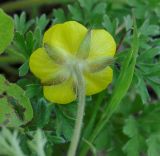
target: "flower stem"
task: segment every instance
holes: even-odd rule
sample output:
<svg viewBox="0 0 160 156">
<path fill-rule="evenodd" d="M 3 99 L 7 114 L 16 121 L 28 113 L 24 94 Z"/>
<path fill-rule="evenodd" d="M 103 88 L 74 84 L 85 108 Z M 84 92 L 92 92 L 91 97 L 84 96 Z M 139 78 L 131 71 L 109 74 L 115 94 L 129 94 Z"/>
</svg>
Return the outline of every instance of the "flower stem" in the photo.
<svg viewBox="0 0 160 156">
<path fill-rule="evenodd" d="M 80 137 L 82 125 L 83 123 L 83 119 L 85 107 L 85 84 L 83 76 L 80 69 L 79 70 L 79 66 L 75 65 L 75 75 L 77 83 L 78 100 L 78 107 L 76 119 L 75 126 L 71 142 L 68 152 L 67 156 L 75 156 L 76 154 L 76 152 L 78 145 Z"/>
</svg>

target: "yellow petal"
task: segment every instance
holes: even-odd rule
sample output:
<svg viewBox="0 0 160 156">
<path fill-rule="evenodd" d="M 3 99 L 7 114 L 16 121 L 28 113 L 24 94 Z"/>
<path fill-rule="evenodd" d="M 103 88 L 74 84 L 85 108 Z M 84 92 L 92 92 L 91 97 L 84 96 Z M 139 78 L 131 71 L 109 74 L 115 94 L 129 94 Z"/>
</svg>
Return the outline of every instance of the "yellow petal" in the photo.
<svg viewBox="0 0 160 156">
<path fill-rule="evenodd" d="M 106 31 L 102 29 L 94 29 L 93 31 L 92 29 L 91 45 L 90 49 L 89 58 L 90 59 L 98 57 L 107 56 L 114 56 L 116 49 L 116 44 L 112 36 Z"/>
<path fill-rule="evenodd" d="M 48 30 L 45 32 L 43 40 L 43 43 L 46 43 L 52 46 L 52 45 L 56 47 L 60 47 L 66 50 L 66 51 L 71 53 L 74 54 L 77 52 L 80 45 L 80 44 L 84 38 L 87 32 L 87 30 L 84 26 L 77 22 L 73 21 L 69 21 L 62 24 L 57 24 L 53 26 Z"/>
<path fill-rule="evenodd" d="M 70 78 L 69 80 L 63 82 L 63 83 L 56 85 L 48 86 L 44 86 L 43 89 L 44 95 L 46 98 L 47 99 L 52 102 L 60 104 L 66 104 L 71 102 L 75 100 L 76 98 L 76 97 L 73 87 L 73 82 Z"/>
<path fill-rule="evenodd" d="M 29 61 L 29 65 L 32 73 L 42 81 L 46 81 L 52 79 L 54 75 L 58 70 L 59 72 L 60 67 L 61 66 L 59 66 L 53 62 L 53 61 L 47 54 L 43 49 L 44 48 L 40 48 L 38 49 L 34 52 L 32 54 Z"/>
<path fill-rule="evenodd" d="M 88 95 L 92 95 L 102 91 L 103 90 L 110 84 L 112 80 L 113 72 L 111 68 L 109 67 L 106 68 L 99 72 L 93 73 L 84 73 L 86 85 L 86 94 Z"/>
</svg>

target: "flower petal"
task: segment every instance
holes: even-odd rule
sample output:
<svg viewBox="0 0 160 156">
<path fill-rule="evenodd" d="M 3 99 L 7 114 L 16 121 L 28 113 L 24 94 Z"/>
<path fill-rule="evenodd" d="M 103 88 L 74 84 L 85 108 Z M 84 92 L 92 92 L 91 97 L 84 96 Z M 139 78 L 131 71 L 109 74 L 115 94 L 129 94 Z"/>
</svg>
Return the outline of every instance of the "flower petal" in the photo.
<svg viewBox="0 0 160 156">
<path fill-rule="evenodd" d="M 93 31 L 92 29 L 91 45 L 90 45 L 91 47 L 90 48 L 89 59 L 98 57 L 107 56 L 114 56 L 116 49 L 116 44 L 113 38 L 108 32 L 103 29 L 94 29 Z"/>
<path fill-rule="evenodd" d="M 73 21 L 69 21 L 62 24 L 57 24 L 51 27 L 49 30 L 45 32 L 43 40 L 43 43 L 48 43 L 46 44 L 52 45 L 58 47 L 60 47 L 73 54 L 75 54 L 77 51 L 80 45 L 80 44 L 84 38 L 87 32 L 87 30 L 84 26 L 77 22 Z"/>
<path fill-rule="evenodd" d="M 97 93 L 103 90 L 110 84 L 112 80 L 113 72 L 111 68 L 109 67 L 106 68 L 101 71 L 94 73 L 84 73 L 85 80 L 86 84 L 86 94 L 88 95 L 92 95 Z"/>
<path fill-rule="evenodd" d="M 66 104 L 71 102 L 75 100 L 76 99 L 76 95 L 73 88 L 73 81 L 70 79 L 60 84 L 56 85 L 48 86 L 44 86 L 43 89 L 44 95 L 46 98 L 47 99 L 52 102 L 60 104 Z"/>
<path fill-rule="evenodd" d="M 29 61 L 29 65 L 31 70 L 34 75 L 40 79 L 42 80 L 40 81 L 46 81 L 52 79 L 55 73 L 60 70 L 60 66 L 54 63 L 53 61 L 47 54 L 43 49 L 44 48 L 40 48 L 38 49 L 34 52 L 32 54 Z"/>
</svg>

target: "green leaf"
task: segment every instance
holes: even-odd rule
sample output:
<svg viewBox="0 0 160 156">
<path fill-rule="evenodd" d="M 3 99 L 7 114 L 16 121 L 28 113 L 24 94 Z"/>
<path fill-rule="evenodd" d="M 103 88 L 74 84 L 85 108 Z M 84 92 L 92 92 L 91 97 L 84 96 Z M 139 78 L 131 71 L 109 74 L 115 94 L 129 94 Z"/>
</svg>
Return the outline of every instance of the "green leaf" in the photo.
<svg viewBox="0 0 160 156">
<path fill-rule="evenodd" d="M 143 79 L 143 78 L 140 72 L 135 73 L 137 74 L 138 82 L 136 86 L 137 90 L 137 91 L 141 97 L 141 98 L 143 102 L 143 104 L 147 104 L 150 99 L 149 92 L 148 94 L 147 86 L 144 80 Z"/>
<path fill-rule="evenodd" d="M 45 133 L 47 137 L 49 143 L 50 141 L 52 145 L 53 141 L 55 144 L 62 144 L 66 143 L 65 139 L 62 137 L 53 135 L 53 133 L 48 131 L 49 132 L 46 131 Z"/>
<path fill-rule="evenodd" d="M 146 19 L 142 25 L 140 29 L 140 33 L 145 36 L 151 35 L 155 35 L 159 33 L 160 29 L 158 25 L 150 25 L 149 19 Z"/>
<path fill-rule="evenodd" d="M 139 63 L 143 61 L 144 62 L 150 63 L 148 62 L 150 61 L 154 61 L 152 60 L 156 55 L 160 55 L 160 47 L 152 47 L 152 48 L 145 50 L 147 51 L 141 52 L 141 53 L 138 58 L 137 60 Z"/>
<path fill-rule="evenodd" d="M 91 10 L 93 6 L 98 0 L 78 0 L 80 4 L 81 7 L 88 11 L 92 11 Z"/>
<path fill-rule="evenodd" d="M 103 18 L 103 22 L 102 25 L 111 33 L 113 33 L 113 25 L 110 19 L 106 13 Z"/>
<path fill-rule="evenodd" d="M 95 6 L 93 10 L 93 14 L 101 14 L 99 15 L 103 14 L 101 15 L 105 14 L 106 9 L 106 5 L 107 6 L 105 2 L 101 2 L 99 3 Z"/>
<path fill-rule="evenodd" d="M 34 20 L 29 20 L 28 22 L 26 18 L 26 14 L 27 13 L 23 12 L 19 15 L 21 16 L 15 15 L 14 15 L 15 29 L 16 31 L 23 35 L 33 24 L 34 22 Z"/>
<path fill-rule="evenodd" d="M 64 138 L 68 141 L 70 141 L 73 133 L 73 127 L 74 121 L 71 119 L 66 118 L 59 109 L 56 109 L 56 117 L 57 115 L 56 122 L 56 132 L 57 136 L 62 136 L 60 135 L 64 136 Z"/>
<path fill-rule="evenodd" d="M 49 21 L 46 16 L 47 15 L 43 14 L 38 18 L 37 17 L 35 22 L 37 27 L 39 27 L 41 31 L 45 31 L 44 30 L 49 22 Z"/>
<path fill-rule="evenodd" d="M 64 11 L 61 9 L 55 9 L 57 10 L 53 10 L 53 17 L 54 15 L 53 23 L 61 23 L 66 21 L 66 17 Z"/>
<path fill-rule="evenodd" d="M 36 27 L 34 33 L 32 31 L 28 31 L 25 35 L 20 33 L 21 32 L 17 32 L 15 33 L 14 44 L 15 49 L 26 59 L 26 61 L 28 60 L 33 51 L 41 46 L 42 35 L 41 31 L 39 27 Z"/>
<path fill-rule="evenodd" d="M 19 69 L 19 76 L 24 76 L 28 73 L 29 69 L 29 65 L 27 60 L 22 66 L 21 64 L 21 67 Z"/>
<path fill-rule="evenodd" d="M 118 21 L 119 20 L 115 19 L 111 21 L 111 20 L 107 14 L 106 13 L 103 17 L 103 19 L 102 26 L 113 35 L 115 35 L 116 28 L 118 23 Z"/>
<path fill-rule="evenodd" d="M 35 96 L 40 94 L 42 90 L 42 86 L 39 84 L 30 84 L 26 86 L 26 94 L 29 98 L 33 98 Z"/>
<path fill-rule="evenodd" d="M 2 76 L 0 76 L 0 114 L 0 123 L 1 127 L 2 125 L 11 127 L 15 127 L 20 126 L 25 124 L 31 120 L 33 116 L 33 112 L 32 107 L 29 100 L 25 95 L 25 93 L 18 85 L 10 83 Z"/>
<path fill-rule="evenodd" d="M 120 102 L 126 94 L 131 84 L 133 76 L 136 63 L 136 60 L 139 47 L 138 40 L 138 36 L 137 27 L 135 21 L 134 22 L 134 31 L 132 45 L 130 52 L 126 55 L 126 61 L 123 62 L 121 71 L 119 76 L 115 84 L 115 87 L 113 93 L 109 102 L 107 106 L 106 107 L 105 114 L 104 112 L 103 119 L 104 117 L 107 122 L 109 116 L 116 110 Z M 106 117 L 107 115 L 107 119 Z"/>
<path fill-rule="evenodd" d="M 140 79 L 140 81 L 137 91 L 140 95 L 144 104 L 147 104 L 150 99 L 149 93 L 148 92 L 147 87 L 143 79 Z"/>
<path fill-rule="evenodd" d="M 145 107 L 145 109 L 143 113 L 142 113 L 140 118 L 139 119 L 139 127 L 148 133 L 159 132 L 160 130 L 160 123 L 159 125 L 160 121 L 159 115 L 160 111 L 160 107 L 159 103 L 155 104 L 151 104 Z"/>
<path fill-rule="evenodd" d="M 124 17 L 124 21 L 126 29 L 126 31 L 130 30 L 132 28 L 133 22 L 133 21 L 130 15 L 128 15 Z"/>
<path fill-rule="evenodd" d="M 135 136 L 128 141 L 123 148 L 123 150 L 126 154 L 126 156 L 140 156 L 140 152 L 143 144 L 143 138 L 141 136 L 137 135 Z"/>
<path fill-rule="evenodd" d="M 110 145 L 112 141 L 110 140 L 114 139 L 111 137 L 113 136 L 112 129 L 110 125 L 107 125 L 101 132 L 96 139 L 94 143 L 94 145 L 97 150 L 97 151 L 106 150 L 104 149 L 109 148 Z"/>
<path fill-rule="evenodd" d="M 137 129 L 138 126 L 135 119 L 131 116 L 131 117 L 125 120 L 125 124 L 123 128 L 123 133 L 130 137 L 132 137 L 138 134 L 138 127 Z"/>
<path fill-rule="evenodd" d="M 34 50 L 42 46 L 42 33 L 39 27 L 36 27 L 34 33 L 34 45 L 33 50 Z"/>
<path fill-rule="evenodd" d="M 75 5 L 68 5 L 68 8 L 72 16 L 72 19 L 75 20 L 79 21 L 79 22 L 83 21 L 83 16 L 80 6 L 77 4 L 73 4 Z"/>
<path fill-rule="evenodd" d="M 36 39 L 34 39 L 33 33 L 30 31 L 26 33 L 26 42 L 25 40 L 26 44 L 26 52 L 28 56 L 29 54 L 29 57 L 32 53 L 35 42 Z"/>
<path fill-rule="evenodd" d="M 26 45 L 24 35 L 23 36 L 20 32 L 16 32 L 15 34 L 14 41 L 14 45 L 16 49 L 23 57 L 28 58 L 27 51 L 26 53 L 27 49 L 26 51 Z"/>
<path fill-rule="evenodd" d="M 39 100 L 34 103 L 33 102 L 34 113 L 34 117 L 32 121 L 32 126 L 35 128 L 42 128 L 49 122 L 51 113 L 53 109 L 53 105 L 52 103 L 48 103 L 45 99 L 41 98 Z"/>
<path fill-rule="evenodd" d="M 159 156 L 160 154 L 160 133 L 156 134 L 152 134 L 147 140 L 148 150 L 147 152 L 148 156 Z"/>
<path fill-rule="evenodd" d="M 11 42 L 13 38 L 14 34 L 14 25 L 13 21 L 11 17 L 4 13 L 2 9 L 0 9 L 0 54 L 2 53 Z"/>
</svg>

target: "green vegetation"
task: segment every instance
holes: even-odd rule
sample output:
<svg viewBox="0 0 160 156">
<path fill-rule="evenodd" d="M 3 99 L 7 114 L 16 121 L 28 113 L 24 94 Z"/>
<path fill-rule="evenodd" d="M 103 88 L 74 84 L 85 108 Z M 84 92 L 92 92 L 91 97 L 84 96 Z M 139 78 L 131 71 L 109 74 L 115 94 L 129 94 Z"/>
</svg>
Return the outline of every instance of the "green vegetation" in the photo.
<svg viewBox="0 0 160 156">
<path fill-rule="evenodd" d="M 73 20 L 78 22 L 90 29 L 104 29 L 111 33 L 117 44 L 117 49 L 114 62 L 111 66 L 114 72 L 113 80 L 109 87 L 103 91 L 95 95 L 86 97 L 85 113 L 82 131 L 77 151 L 77 156 L 97 155 L 112 156 L 160 156 L 160 116 L 159 118 L 160 110 L 160 4 L 159 0 L 78 0 L 74 1 L 68 0 L 49 0 L 43 1 L 27 0 L 17 1 L 0 3 L 0 155 L 13 156 L 58 156 L 67 155 L 68 150 L 70 143 L 72 137 L 77 110 L 77 101 L 64 105 L 55 104 L 46 100 L 43 94 L 42 86 L 39 79 L 34 76 L 30 71 L 29 66 L 29 59 L 33 51 L 42 46 L 42 39 L 45 31 L 52 25 L 63 22 Z"/>
</svg>

